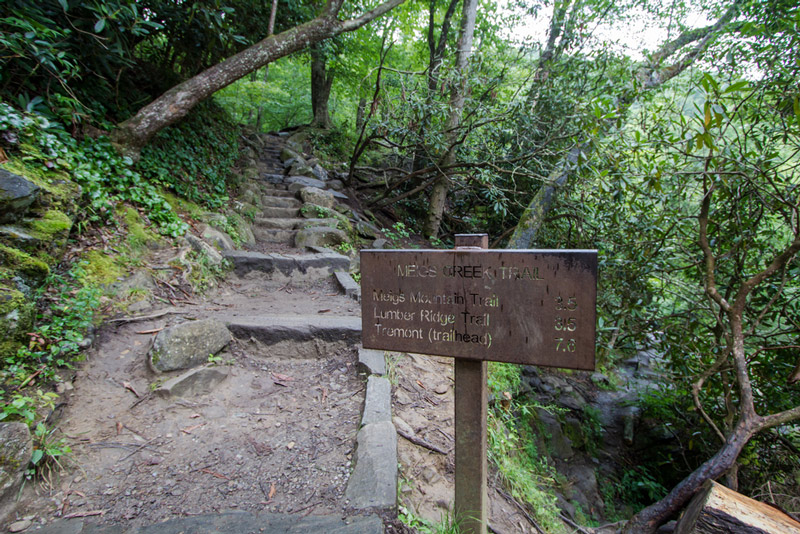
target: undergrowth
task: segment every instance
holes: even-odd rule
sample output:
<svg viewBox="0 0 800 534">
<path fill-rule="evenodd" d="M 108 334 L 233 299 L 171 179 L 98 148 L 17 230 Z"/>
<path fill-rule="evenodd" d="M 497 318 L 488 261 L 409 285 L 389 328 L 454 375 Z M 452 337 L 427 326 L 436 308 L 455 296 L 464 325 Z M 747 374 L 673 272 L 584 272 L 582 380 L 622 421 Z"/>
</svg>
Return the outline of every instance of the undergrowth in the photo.
<svg viewBox="0 0 800 534">
<path fill-rule="evenodd" d="M 197 106 L 195 111 L 180 122 L 158 133 L 150 143 L 143 148 L 138 168 L 144 177 L 150 182 L 159 184 L 176 192 L 179 196 L 217 209 L 227 204 L 227 180 L 229 171 L 238 155 L 238 127 L 232 123 L 226 112 L 212 102 L 204 102 Z"/>
<path fill-rule="evenodd" d="M 555 493 L 551 489 L 555 484 L 555 470 L 537 448 L 531 428 L 531 420 L 534 408 L 541 407 L 524 400 L 516 400 L 521 380 L 519 366 L 514 364 L 489 362 L 488 386 L 495 400 L 488 413 L 489 460 L 495 465 L 504 485 L 513 498 L 524 505 L 548 533 L 559 533 L 563 531 L 563 525 L 559 519 Z"/>
<path fill-rule="evenodd" d="M 84 203 L 83 218 L 85 223 L 108 223 L 115 204 L 121 201 L 127 201 L 143 208 L 149 219 L 156 224 L 162 234 L 175 237 L 183 234 L 188 227 L 178 217 L 156 187 L 133 168 L 133 161 L 129 158 L 118 155 L 107 137 L 97 139 L 85 138 L 80 142 L 74 139 L 61 125 L 34 113 L 25 113 L 16 110 L 4 102 L 0 102 L 0 130 L 11 157 L 20 159 L 24 164 L 46 171 L 66 171 L 82 188 Z"/>
</svg>

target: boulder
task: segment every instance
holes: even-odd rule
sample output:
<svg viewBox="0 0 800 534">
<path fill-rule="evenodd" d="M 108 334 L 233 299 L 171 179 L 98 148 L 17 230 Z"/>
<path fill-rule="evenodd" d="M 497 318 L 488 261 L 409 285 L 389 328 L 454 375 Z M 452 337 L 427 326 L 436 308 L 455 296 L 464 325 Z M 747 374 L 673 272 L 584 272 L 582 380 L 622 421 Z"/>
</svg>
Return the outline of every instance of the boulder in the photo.
<svg viewBox="0 0 800 534">
<path fill-rule="evenodd" d="M 336 191 L 340 191 L 345 188 L 344 187 L 344 183 L 340 180 L 328 180 L 327 183 L 328 187 Z"/>
<path fill-rule="evenodd" d="M 326 227 L 310 227 L 298 231 L 295 237 L 295 247 L 300 248 L 314 246 L 326 247 L 328 248 L 337 246 L 348 241 L 347 234 L 343 231 L 338 229 Z"/>
<path fill-rule="evenodd" d="M 329 177 L 327 170 L 323 168 L 320 164 L 316 163 L 312 168 L 313 175 L 318 179 L 323 181 L 327 181 Z"/>
<path fill-rule="evenodd" d="M 236 247 L 231 237 L 226 233 L 213 227 L 206 225 L 200 227 L 202 238 L 208 242 L 218 250 L 234 250 Z"/>
<path fill-rule="evenodd" d="M 40 190 L 38 186 L 23 177 L 10 172 L 0 167 L 0 223 L 8 223 L 15 222 L 23 216 L 36 199 Z"/>
<path fill-rule="evenodd" d="M 284 147 L 280 154 L 280 158 L 282 162 L 285 162 L 292 159 L 296 161 L 303 161 L 302 156 L 298 152 L 289 147 Z"/>
<path fill-rule="evenodd" d="M 331 209 L 335 202 L 332 192 L 315 187 L 305 187 L 300 190 L 300 197 L 304 203 L 309 203 Z"/>
<path fill-rule="evenodd" d="M 212 266 L 218 266 L 222 263 L 223 259 L 222 255 L 220 254 L 218 250 L 193 234 L 187 233 L 185 239 L 197 253 L 205 254 L 208 259 L 209 264 Z"/>
<path fill-rule="evenodd" d="M 359 235 L 367 238 L 376 239 L 380 237 L 380 232 L 377 227 L 370 223 L 365 221 L 361 221 L 356 224 L 356 230 Z"/>
<path fill-rule="evenodd" d="M 20 422 L 11 422 L 7 423 L 0 423 L 0 510 L 4 510 L 16 497 L 32 455 L 33 449 L 32 439 L 27 425 Z"/>
<path fill-rule="evenodd" d="M 162 372 L 180 370 L 198 366 L 207 362 L 210 355 L 216 354 L 224 348 L 231 340 L 231 334 L 223 323 L 215 319 L 205 319 L 196 321 L 187 322 L 170 327 L 158 333 L 148 354 L 149 361 L 151 368 L 157 372 Z"/>
<path fill-rule="evenodd" d="M 316 177 L 315 173 L 313 168 L 306 163 L 301 161 L 296 161 L 289 167 L 288 174 L 293 175 L 307 177 Z"/>
</svg>

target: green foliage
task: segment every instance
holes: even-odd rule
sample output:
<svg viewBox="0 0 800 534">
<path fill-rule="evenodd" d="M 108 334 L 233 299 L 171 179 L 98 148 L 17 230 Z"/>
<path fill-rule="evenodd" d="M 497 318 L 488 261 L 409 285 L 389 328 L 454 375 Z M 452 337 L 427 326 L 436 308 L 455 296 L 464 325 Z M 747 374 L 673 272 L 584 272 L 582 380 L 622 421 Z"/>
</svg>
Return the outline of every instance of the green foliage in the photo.
<svg viewBox="0 0 800 534">
<path fill-rule="evenodd" d="M 460 534 L 461 530 L 456 519 L 454 518 L 452 513 L 443 516 L 440 522 L 433 523 L 417 516 L 414 513 L 403 506 L 399 506 L 398 518 L 400 522 L 420 534 Z"/>
<path fill-rule="evenodd" d="M 153 31 L 161 28 L 157 17 L 146 15 L 134 0 L 45 0 L 34 2 L 19 0 L 9 0 L 0 4 L 0 70 L 0 98 L 18 101 L 22 110 L 44 112 L 49 118 L 71 123 L 79 122 L 89 115 L 102 119 L 108 102 L 119 102 L 119 78 L 123 70 L 134 65 L 133 48 Z"/>
<path fill-rule="evenodd" d="M 28 472 L 28 479 L 37 474 L 44 479 L 49 480 L 55 470 L 63 469 L 62 462 L 64 458 L 71 454 L 72 450 L 67 443 L 65 438 L 56 438 L 52 435 L 56 432 L 56 429 L 48 429 L 43 422 L 39 422 L 36 426 L 33 433 L 33 449 L 30 463 L 31 467 Z"/>
<path fill-rule="evenodd" d="M 563 524 L 559 521 L 555 494 L 549 489 L 555 486 L 555 473 L 553 467 L 547 464 L 546 456 L 540 454 L 530 433 L 530 418 L 533 405 L 513 403 L 508 409 L 495 407 L 489 411 L 488 427 L 489 441 L 489 458 L 496 466 L 505 486 L 513 497 L 527 506 L 530 512 L 547 531 L 554 534 L 563 532 Z"/>
<path fill-rule="evenodd" d="M 0 102 L 0 132 L 6 132 L 6 136 L 16 140 L 10 156 L 18 156 L 25 164 L 38 166 L 46 172 L 60 170 L 69 172 L 73 180 L 81 185 L 87 204 L 84 219 L 90 223 L 109 221 L 115 202 L 127 201 L 142 207 L 152 222 L 158 225 L 160 232 L 166 235 L 177 236 L 185 232 L 187 227 L 177 216 L 155 187 L 132 168 L 132 161 L 117 154 L 106 136 L 95 140 L 88 138 L 79 143 L 66 133 L 63 126 L 36 114 L 18 112 L 6 103 Z"/>
<path fill-rule="evenodd" d="M 51 295 L 50 306 L 39 313 L 35 329 L 29 334 L 30 342 L 27 347 L 20 348 L 16 354 L 6 359 L 3 368 L 0 372 L 0 379 L 6 388 L 27 383 L 34 374 L 45 381 L 54 379 L 59 368 L 68 367 L 80 356 L 87 331 L 93 328 L 96 312 L 100 304 L 100 290 L 90 285 L 84 285 L 86 274 L 84 266 L 78 263 L 65 275 L 52 274 L 39 292 L 40 296 L 46 292 Z"/>
<path fill-rule="evenodd" d="M 35 398 L 19 393 L 14 393 L 9 397 L 8 402 L 4 403 L 0 415 L 0 421 L 20 421 L 26 423 L 29 427 L 33 427 L 38 417 L 38 412 L 48 409 L 52 409 L 57 395 L 51 392 L 44 393 L 40 390 L 36 390 L 35 394 Z"/>
<path fill-rule="evenodd" d="M 409 230 L 403 222 L 397 221 L 399 222 L 394 223 L 391 228 L 384 228 L 383 231 L 384 236 L 389 240 L 391 248 L 401 248 L 404 240 L 408 239 L 411 235 Z"/>
<path fill-rule="evenodd" d="M 586 404 L 583 409 L 583 414 L 581 420 L 581 429 L 584 439 L 585 451 L 596 458 L 599 445 L 602 444 L 603 435 L 605 431 L 602 425 L 601 412 L 599 408 Z"/>
<path fill-rule="evenodd" d="M 144 149 L 137 167 L 142 176 L 148 183 L 157 184 L 174 191 L 180 196 L 213 208 L 219 208 L 227 203 L 227 179 L 231 168 L 238 154 L 238 129 L 223 110 L 211 103 L 204 103 L 182 121 L 158 133 Z"/>
<path fill-rule="evenodd" d="M 521 383 L 520 366 L 516 364 L 497 362 L 488 362 L 488 384 L 489 390 L 497 399 L 505 393 L 515 394 L 518 390 Z"/>
</svg>

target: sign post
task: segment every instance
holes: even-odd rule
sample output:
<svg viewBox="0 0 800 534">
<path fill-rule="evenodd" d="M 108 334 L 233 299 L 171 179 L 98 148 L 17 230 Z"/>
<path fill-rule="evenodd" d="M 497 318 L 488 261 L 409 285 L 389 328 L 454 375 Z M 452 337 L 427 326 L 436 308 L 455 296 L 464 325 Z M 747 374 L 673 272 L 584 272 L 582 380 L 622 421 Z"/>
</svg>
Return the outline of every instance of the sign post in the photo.
<svg viewBox="0 0 800 534">
<path fill-rule="evenodd" d="M 487 443 L 488 394 L 487 389 L 487 362 L 459 358 L 455 358 L 454 367 L 454 388 L 455 408 L 454 412 L 455 442 L 455 518 L 463 534 L 486 534 L 488 502 L 487 481 L 488 466 Z M 488 249 L 488 234 L 474 235 L 463 234 L 455 236 L 455 246 L 457 250 Z"/>
<path fill-rule="evenodd" d="M 450 356 L 455 357 L 455 513 L 463 533 L 485 534 L 487 529 L 487 361 L 495 361 L 587 370 L 594 370 L 597 252 L 592 250 L 488 250 L 488 236 L 484 234 L 457 235 L 455 250 L 365 250 L 361 251 L 362 319 L 362 343 L 365 348 Z"/>
</svg>

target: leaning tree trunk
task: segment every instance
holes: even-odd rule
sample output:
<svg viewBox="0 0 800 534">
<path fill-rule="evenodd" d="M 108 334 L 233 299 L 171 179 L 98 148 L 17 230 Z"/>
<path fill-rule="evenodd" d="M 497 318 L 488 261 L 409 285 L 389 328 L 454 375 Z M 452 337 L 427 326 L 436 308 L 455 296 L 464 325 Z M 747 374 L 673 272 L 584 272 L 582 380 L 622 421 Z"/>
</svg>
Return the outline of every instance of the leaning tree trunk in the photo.
<svg viewBox="0 0 800 534">
<path fill-rule="evenodd" d="M 311 98 L 313 119 L 312 126 L 327 129 L 331 127 L 331 122 L 328 105 L 333 77 L 327 70 L 326 65 L 326 60 L 324 52 L 318 45 L 311 45 Z"/>
<path fill-rule="evenodd" d="M 137 158 L 141 149 L 157 132 L 182 118 L 197 104 L 210 96 L 215 92 L 253 71 L 277 59 L 339 34 L 357 29 L 401 4 L 405 0 L 388 0 L 360 17 L 344 21 L 338 20 L 337 15 L 343 0 L 330 0 L 324 10 L 323 14 L 309 22 L 265 39 L 213 66 L 172 88 L 152 102 L 142 108 L 131 118 L 118 125 L 112 134 L 112 140 L 121 153 Z"/>
<path fill-rule="evenodd" d="M 467 64 L 471 53 L 477 10 L 477 0 L 464 0 L 459 40 L 454 75 L 456 81 L 452 90 L 446 135 L 447 139 L 448 150 L 441 162 L 441 167 L 446 168 L 450 167 L 455 163 L 458 129 L 461 123 L 462 112 L 465 104 L 467 87 L 466 79 Z M 429 209 L 424 229 L 424 235 L 428 237 L 434 237 L 438 236 L 447 196 L 450 186 L 450 176 L 444 171 L 434 184 L 430 199 Z"/>
</svg>

